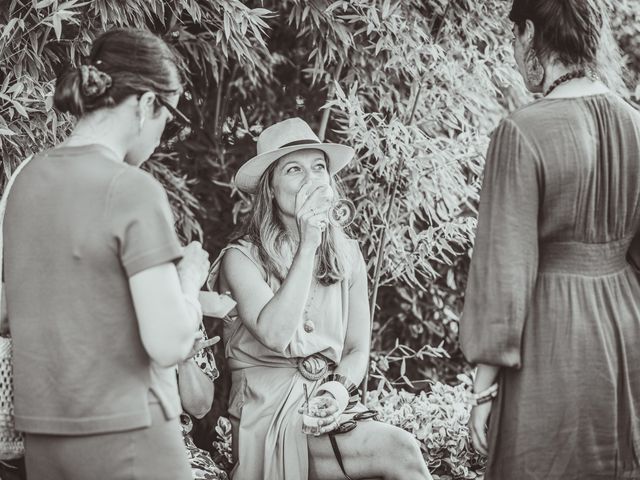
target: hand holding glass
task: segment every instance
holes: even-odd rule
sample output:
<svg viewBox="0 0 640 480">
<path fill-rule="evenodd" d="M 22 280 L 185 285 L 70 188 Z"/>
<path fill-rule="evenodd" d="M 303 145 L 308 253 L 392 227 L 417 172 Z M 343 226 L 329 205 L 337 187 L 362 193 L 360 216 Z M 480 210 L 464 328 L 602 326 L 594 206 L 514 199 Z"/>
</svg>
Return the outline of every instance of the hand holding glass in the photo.
<svg viewBox="0 0 640 480">
<path fill-rule="evenodd" d="M 334 415 L 338 408 L 337 402 L 332 397 L 326 396 L 315 396 L 310 398 L 302 407 L 302 433 L 318 435 L 326 431 L 327 426 L 335 422 Z"/>
<path fill-rule="evenodd" d="M 320 184 L 325 190 L 323 193 L 329 198 L 330 206 L 327 215 L 327 221 L 337 228 L 344 228 L 351 224 L 355 217 L 355 205 L 349 200 L 345 198 L 336 198 L 333 190 L 329 184 Z"/>
</svg>

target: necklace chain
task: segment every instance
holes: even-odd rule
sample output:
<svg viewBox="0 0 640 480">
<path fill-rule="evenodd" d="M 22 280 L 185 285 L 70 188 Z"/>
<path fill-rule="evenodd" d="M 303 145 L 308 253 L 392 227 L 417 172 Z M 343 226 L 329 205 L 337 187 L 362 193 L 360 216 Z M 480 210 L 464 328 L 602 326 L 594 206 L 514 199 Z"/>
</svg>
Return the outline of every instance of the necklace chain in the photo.
<svg viewBox="0 0 640 480">
<path fill-rule="evenodd" d="M 585 76 L 585 71 L 581 69 L 570 72 L 559 77 L 552 83 L 544 94 L 544 96 L 548 96 L 552 91 L 560 85 L 565 83 L 573 79 Z"/>
</svg>

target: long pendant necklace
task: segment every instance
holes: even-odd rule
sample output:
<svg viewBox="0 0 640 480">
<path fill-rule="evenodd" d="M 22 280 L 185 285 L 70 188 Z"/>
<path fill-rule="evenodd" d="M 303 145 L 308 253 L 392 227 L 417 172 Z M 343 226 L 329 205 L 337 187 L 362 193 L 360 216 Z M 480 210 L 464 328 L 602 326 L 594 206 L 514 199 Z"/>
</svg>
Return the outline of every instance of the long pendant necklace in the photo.
<svg viewBox="0 0 640 480">
<path fill-rule="evenodd" d="M 548 96 L 552 91 L 560 85 L 565 83 L 571 80 L 576 78 L 583 77 L 586 75 L 584 70 L 580 69 L 563 75 L 556 79 L 549 87 L 544 94 L 544 96 Z"/>
<path fill-rule="evenodd" d="M 303 326 L 305 332 L 310 333 L 315 330 L 315 326 L 314 322 L 310 319 L 309 315 L 315 296 L 317 289 L 317 282 L 315 278 L 312 278 L 311 285 L 311 289 L 308 300 L 307 300 L 303 314 L 304 321 Z"/>
</svg>

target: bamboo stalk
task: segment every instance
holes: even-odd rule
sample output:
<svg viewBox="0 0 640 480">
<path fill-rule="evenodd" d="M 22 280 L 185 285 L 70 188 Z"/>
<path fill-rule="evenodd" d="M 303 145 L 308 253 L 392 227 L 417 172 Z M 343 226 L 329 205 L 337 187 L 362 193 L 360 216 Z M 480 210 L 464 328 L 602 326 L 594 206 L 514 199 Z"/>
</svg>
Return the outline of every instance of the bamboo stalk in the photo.
<svg viewBox="0 0 640 480">
<path fill-rule="evenodd" d="M 373 340 L 373 327 L 377 302 L 377 296 L 380 284 L 384 248 L 386 247 L 387 233 L 391 216 L 398 190 L 400 179 L 405 162 L 405 157 L 401 157 L 396 169 L 387 207 L 385 214 L 383 228 L 376 253 L 376 258 L 370 302 L 370 342 Z M 413 122 L 417 106 L 422 90 L 423 79 L 420 78 L 411 111 L 406 123 L 410 126 Z M 444 25 L 451 4 L 451 0 L 447 5 L 443 14 L 442 19 L 434 38 L 435 45 L 438 41 Z M 366 395 L 369 378 L 369 368 L 368 364 L 362 384 L 362 389 L 361 400 L 363 404 L 366 402 Z M 371 342 L 367 359 L 370 359 L 371 347 Z"/>
<path fill-rule="evenodd" d="M 331 111 L 331 108 L 325 108 L 321 121 L 318 136 L 321 142 L 325 140 L 326 132 L 327 127 Z M 327 101 L 331 100 L 334 97 L 336 88 L 333 81 L 328 88 L 327 97 Z M 335 74 L 334 80 L 336 81 L 340 78 L 343 66 L 343 60 L 341 59 L 337 67 Z"/>
</svg>

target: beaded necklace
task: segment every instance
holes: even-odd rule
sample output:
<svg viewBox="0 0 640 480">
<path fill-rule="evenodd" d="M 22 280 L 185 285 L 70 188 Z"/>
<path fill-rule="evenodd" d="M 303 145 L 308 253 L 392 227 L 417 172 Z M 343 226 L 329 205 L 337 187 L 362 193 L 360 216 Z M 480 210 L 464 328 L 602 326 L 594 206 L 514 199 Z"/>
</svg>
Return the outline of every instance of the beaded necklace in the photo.
<svg viewBox="0 0 640 480">
<path fill-rule="evenodd" d="M 585 76 L 585 71 L 581 69 L 563 75 L 558 78 L 552 83 L 544 94 L 544 96 L 548 96 L 552 91 L 560 85 L 569 81 L 573 79 Z"/>
</svg>

